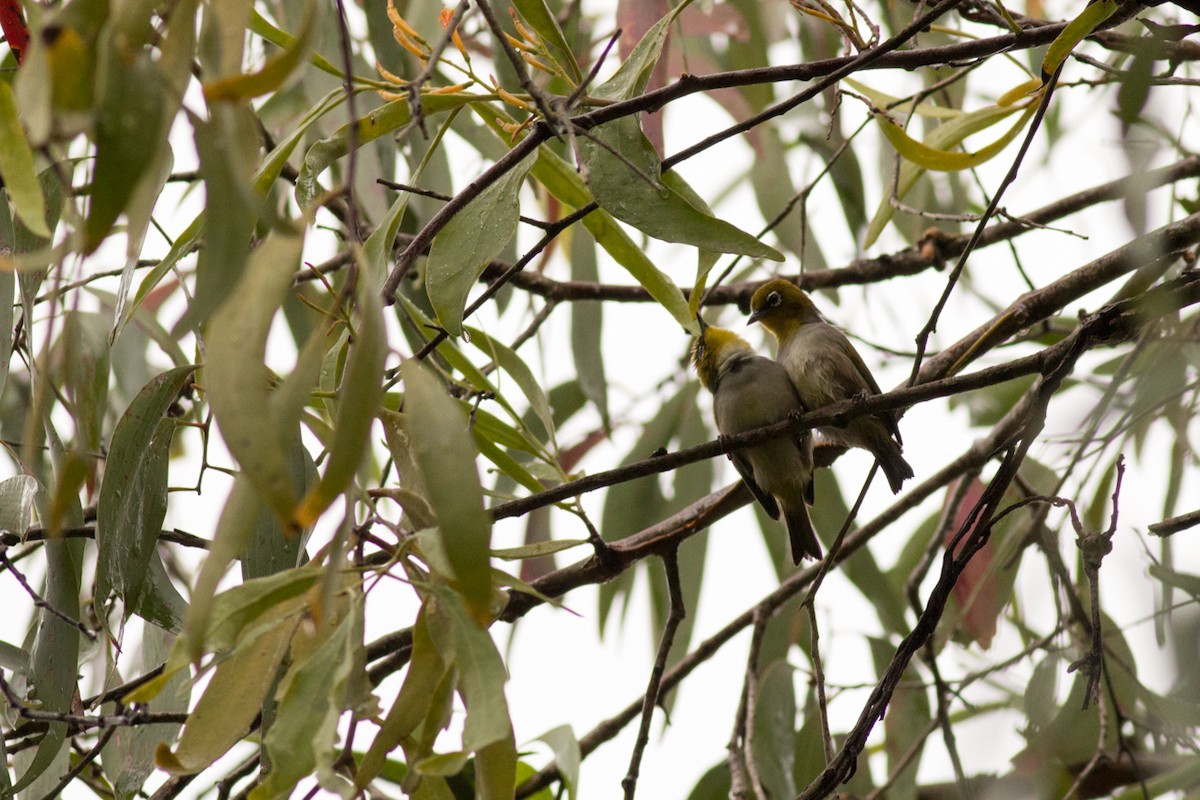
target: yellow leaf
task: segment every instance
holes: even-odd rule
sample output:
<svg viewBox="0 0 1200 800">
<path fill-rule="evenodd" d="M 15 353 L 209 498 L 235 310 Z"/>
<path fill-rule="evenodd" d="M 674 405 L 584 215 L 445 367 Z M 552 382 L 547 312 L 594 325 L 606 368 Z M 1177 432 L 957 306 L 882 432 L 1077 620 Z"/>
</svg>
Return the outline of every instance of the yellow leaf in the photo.
<svg viewBox="0 0 1200 800">
<path fill-rule="evenodd" d="M 1024 126 L 1032 107 L 1026 106 L 1026 112 L 1011 128 L 996 140 L 973 152 L 952 151 L 931 146 L 911 138 L 903 129 L 882 115 L 877 117 L 884 134 L 904 159 L 922 168 L 935 171 L 959 171 L 975 167 L 989 160 L 1005 148 Z M 1021 108 L 1020 106 L 996 106 L 963 115 L 959 121 L 976 120 L 986 120 L 984 128 L 988 127 Z M 971 125 L 964 125 L 962 135 L 952 144 L 957 146 L 971 131 Z"/>
<path fill-rule="evenodd" d="M 1048 47 L 1041 69 L 1043 81 L 1048 80 L 1049 76 L 1056 72 L 1076 46 L 1117 10 L 1118 4 L 1115 0 L 1102 0 L 1089 5 L 1074 19 L 1070 22 Z"/>
</svg>

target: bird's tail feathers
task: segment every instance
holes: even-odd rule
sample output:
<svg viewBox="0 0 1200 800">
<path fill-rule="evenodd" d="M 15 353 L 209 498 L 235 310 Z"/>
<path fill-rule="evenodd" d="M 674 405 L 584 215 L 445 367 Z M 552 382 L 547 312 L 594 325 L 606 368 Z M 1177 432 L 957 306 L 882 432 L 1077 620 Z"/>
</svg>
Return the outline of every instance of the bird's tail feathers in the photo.
<svg viewBox="0 0 1200 800">
<path fill-rule="evenodd" d="M 822 556 L 822 549 L 808 514 L 807 506 L 801 501 L 797 507 L 783 507 L 783 513 L 789 537 L 793 562 L 796 566 L 806 557 L 811 557 L 819 560 Z"/>
<path fill-rule="evenodd" d="M 912 468 L 902 456 L 899 445 L 889 439 L 890 447 L 882 448 L 874 453 L 887 479 L 893 494 L 897 494 L 901 489 L 904 481 L 915 476 Z"/>
</svg>

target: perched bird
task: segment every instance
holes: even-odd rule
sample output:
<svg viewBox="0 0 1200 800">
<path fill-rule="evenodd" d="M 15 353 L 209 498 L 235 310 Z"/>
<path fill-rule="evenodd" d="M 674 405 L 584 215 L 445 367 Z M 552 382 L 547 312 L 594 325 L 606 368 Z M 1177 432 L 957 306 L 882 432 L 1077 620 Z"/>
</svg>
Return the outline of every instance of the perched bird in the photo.
<svg viewBox="0 0 1200 800">
<path fill-rule="evenodd" d="M 707 325 L 699 316 L 701 332 L 692 345 L 692 359 L 702 385 L 712 392 L 716 426 L 722 436 L 730 436 L 778 422 L 805 410 L 786 372 L 779 364 L 755 353 L 747 342 L 729 330 Z M 803 557 L 821 558 L 821 548 L 808 515 L 807 506 L 813 502 L 811 433 L 806 431 L 788 432 L 778 438 L 733 452 L 730 457 L 751 493 L 773 519 L 779 519 L 781 509 L 789 535 L 793 562 L 798 565 Z"/>
<path fill-rule="evenodd" d="M 776 338 L 778 345 L 776 360 L 785 368 L 805 408 L 814 410 L 829 404 L 863 395 L 868 396 L 881 393 L 879 387 L 863 360 L 843 333 L 823 319 L 810 298 L 800 289 L 788 281 L 776 279 L 763 284 L 752 296 L 749 323 L 760 322 Z M 913 470 L 901 455 L 901 437 L 894 413 L 881 413 L 856 417 L 844 427 L 819 428 L 823 436 L 835 443 L 866 449 L 877 459 L 894 493 L 898 493 L 904 480 L 913 477 Z"/>
</svg>

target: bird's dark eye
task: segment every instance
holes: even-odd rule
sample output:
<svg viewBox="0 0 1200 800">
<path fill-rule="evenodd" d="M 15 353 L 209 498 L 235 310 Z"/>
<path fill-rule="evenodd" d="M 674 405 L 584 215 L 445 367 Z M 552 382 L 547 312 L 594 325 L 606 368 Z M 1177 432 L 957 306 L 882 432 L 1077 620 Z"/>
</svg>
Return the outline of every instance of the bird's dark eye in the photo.
<svg viewBox="0 0 1200 800">
<path fill-rule="evenodd" d="M 782 299 L 781 296 L 778 292 L 772 292 L 768 295 L 767 304 L 770 307 L 780 307 Z"/>
</svg>

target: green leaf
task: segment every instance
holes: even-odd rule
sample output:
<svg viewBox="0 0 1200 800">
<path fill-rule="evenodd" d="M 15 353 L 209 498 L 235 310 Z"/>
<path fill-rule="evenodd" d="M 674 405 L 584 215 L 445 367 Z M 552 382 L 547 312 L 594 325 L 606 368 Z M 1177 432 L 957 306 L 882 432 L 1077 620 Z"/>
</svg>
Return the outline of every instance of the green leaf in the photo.
<svg viewBox="0 0 1200 800">
<path fill-rule="evenodd" d="M 793 797 L 797 794 L 792 775 L 795 756 L 795 739 L 796 707 L 792 667 L 782 658 L 768 665 L 762 671 L 755 708 L 754 727 L 750 734 L 750 754 L 754 761 L 758 775 L 771 797 Z"/>
<path fill-rule="evenodd" d="M 98 313 L 73 310 L 66 313 L 61 343 L 64 366 L 64 385 L 77 426 L 76 445 L 91 452 L 99 452 L 101 448 L 102 430 L 107 407 L 109 380 L 109 350 L 107 338 L 108 325 L 105 317 Z"/>
<path fill-rule="evenodd" d="M 203 89 L 204 97 L 210 105 L 219 101 L 245 100 L 278 90 L 306 58 L 313 44 L 320 19 L 321 5 L 314 0 L 309 0 L 304 15 L 304 22 L 298 36 L 279 54 L 268 60 L 261 69 L 253 73 L 224 76 L 205 83 Z"/>
<path fill-rule="evenodd" d="M 411 193 L 400 193 L 390 207 L 386 215 L 363 245 L 363 263 L 371 286 L 381 288 L 386 278 L 388 264 L 400 225 L 410 197 Z"/>
<path fill-rule="evenodd" d="M 253 33 L 283 49 L 295 49 L 297 38 L 276 27 L 266 20 L 258 10 L 251 8 L 252 18 L 247 28 Z M 344 73 L 319 53 L 313 52 L 309 57 L 312 64 L 323 71 L 339 79 L 344 79 Z"/>
<path fill-rule="evenodd" d="M 482 800 L 512 800 L 516 783 L 517 759 L 518 755 L 513 732 L 510 723 L 507 736 L 478 749 L 474 762 L 476 796 Z"/>
<path fill-rule="evenodd" d="M 31 524 L 35 498 L 38 490 L 38 481 L 29 475 L 18 475 L 0 481 L 0 529 L 23 535 Z"/>
<path fill-rule="evenodd" d="M 299 611 L 305 603 L 305 594 L 320 582 L 322 573 L 310 567 L 290 569 L 260 578 L 248 580 L 215 596 L 202 630 L 204 651 L 219 653 L 229 652 L 249 637 L 247 632 L 260 625 L 277 626 L 280 620 Z"/>
<path fill-rule="evenodd" d="M 576 302 L 571 304 L 571 348 L 580 387 L 587 399 L 594 404 L 606 429 L 610 426 L 608 403 L 608 386 L 603 355 L 601 349 L 603 322 L 603 303 Z M 570 241 L 570 252 L 571 280 L 599 283 L 599 270 L 595 242 L 589 234 L 578 230 L 572 233 Z"/>
<path fill-rule="evenodd" d="M 17 674 L 25 674 L 29 667 L 29 653 L 25 650 L 0 639 L 0 668 L 5 669 Z"/>
<path fill-rule="evenodd" d="M 544 556 L 574 548 L 588 543 L 589 539 L 566 539 L 564 540 L 552 540 L 533 543 L 511 548 L 505 548 L 492 550 L 490 555 L 503 560 L 519 560 Z"/>
<path fill-rule="evenodd" d="M 467 713 L 462 736 L 464 750 L 478 753 L 481 749 L 512 737 L 512 727 L 504 691 L 508 673 L 496 647 L 486 628 L 463 602 L 461 596 L 443 587 L 433 586 L 433 593 L 436 600 L 436 619 L 431 621 L 431 635 L 444 661 L 452 657 L 459 670 L 457 689 L 463 700 Z"/>
<path fill-rule="evenodd" d="M 11 84 L 0 80 L 0 172 L 4 177 L 4 184 L 16 213 L 30 231 L 44 238 L 50 238 L 51 232 L 46 220 L 45 200 L 35 169 L 32 150 L 18 118 L 18 111 Z"/>
<path fill-rule="evenodd" d="M 188 603 L 182 596 L 169 577 L 160 555 L 155 550 L 149 560 L 148 573 L 142 585 L 142 590 L 133 611 L 143 619 L 164 630 L 176 635 L 182 631 L 188 609 Z"/>
<path fill-rule="evenodd" d="M 318 179 L 325 169 L 348 152 L 351 139 L 349 125 L 343 125 L 331 136 L 314 143 L 307 151 L 296 182 L 295 198 L 301 209 L 307 211 L 312 209 L 322 191 Z M 381 136 L 391 133 L 411 122 L 411 111 L 407 97 L 384 104 L 357 120 L 354 140 L 359 147 Z M 496 98 L 491 95 L 477 95 L 458 93 L 450 95 L 422 94 L 421 99 L 422 108 L 427 116 L 478 102 L 486 103 Z"/>
<path fill-rule="evenodd" d="M 245 474 L 240 472 L 222 510 L 208 555 L 197 576 L 193 590 L 186 625 L 187 642 L 191 661 L 198 663 L 204 652 L 217 588 L 231 562 L 240 556 L 253 532 L 261 501 L 253 485 Z"/>
<path fill-rule="evenodd" d="M 193 374 L 195 368 L 186 366 L 173 369 L 154 378 L 140 391 L 118 422 L 110 443 L 98 502 L 96 539 L 99 552 L 96 572 L 97 598 L 103 601 L 114 591 L 126 604 L 127 615 L 140 596 L 166 512 L 169 450 L 177 422 L 164 416 Z"/>
<path fill-rule="evenodd" d="M 585 216 L 583 223 L 585 227 L 602 247 L 687 331 L 694 333 L 696 325 L 695 317 L 690 313 L 686 299 L 676 284 L 647 257 L 641 247 L 630 238 L 612 216 L 602 209 Z M 530 173 L 557 198 L 573 210 L 592 202 L 591 194 L 581 178 L 572 166 L 543 144 L 538 151 L 538 157 Z"/>
<path fill-rule="evenodd" d="M 518 194 L 526 174 L 533 164 L 533 159 L 527 158 L 485 189 L 448 222 L 432 241 L 425 271 L 426 289 L 440 325 L 452 336 L 461 336 L 464 305 L 469 292 L 487 265 L 503 250 L 515 233 L 519 216 Z"/>
<path fill-rule="evenodd" d="M 342 382 L 338 390 L 338 399 L 333 441 L 330 445 L 326 468 L 318 484 L 306 494 L 295 514 L 295 521 L 302 526 L 311 525 L 328 506 L 350 483 L 369 452 L 369 437 L 382 395 L 382 376 L 387 350 L 387 341 L 378 292 L 364 281 L 360 284 L 357 299 L 358 316 Z"/>
<path fill-rule="evenodd" d="M 1043 81 L 1048 80 L 1059 68 L 1079 43 L 1116 12 L 1120 5 L 1116 0 L 1099 0 L 1087 5 L 1059 34 L 1046 50 L 1041 69 Z"/>
<path fill-rule="evenodd" d="M 301 779 L 314 772 L 329 777 L 332 773 L 338 723 L 343 711 L 353 707 L 356 699 L 354 690 L 365 677 L 365 652 L 363 648 L 363 605 L 360 597 L 350 612 L 318 649 L 305 659 L 294 661 L 281 684 L 278 711 L 264 742 L 272 766 L 264 781 L 251 791 L 250 800 L 287 797 Z"/>
<path fill-rule="evenodd" d="M 274 681 L 297 623 L 280 621 L 244 651 L 237 652 L 218 664 L 203 694 L 192 711 L 174 750 L 162 743 L 157 747 L 155 760 L 159 768 L 173 775 L 193 774 L 202 770 L 219 758 L 248 733 Z"/>
<path fill-rule="evenodd" d="M 14 325 L 15 311 L 14 298 L 17 282 L 15 273 L 10 270 L 0 270 L 0 395 L 1 397 L 8 380 L 14 341 Z M 4 195 L 0 192 L 0 246 L 15 253 L 15 234 L 11 210 Z"/>
<path fill-rule="evenodd" d="M 27 698 L 36 698 L 39 709 L 45 711 L 71 713 L 76 692 L 81 633 L 70 622 L 41 608 L 37 616 L 27 679 Z M 44 546 L 47 574 L 43 598 L 48 606 L 68 619 L 80 619 L 80 593 L 84 554 L 83 541 L 58 539 L 45 542 Z M 44 784 L 35 783 L 41 776 L 50 782 L 43 794 L 59 779 L 58 765 L 65 769 L 67 752 L 63 749 L 67 733 L 65 723 L 52 722 L 32 755 L 23 750 L 17 764 L 23 771 L 13 787 L 14 793 L 32 785 L 41 788 Z"/>
<path fill-rule="evenodd" d="M 164 145 L 168 129 L 164 107 L 169 99 L 165 89 L 163 76 L 148 52 L 142 51 L 131 60 L 113 51 L 107 59 L 106 90 L 96 123 L 96 156 L 86 231 L 86 250 L 91 253 L 100 245 L 130 201 L 141 178 L 155 159 L 146 156 L 159 152 Z"/>
<path fill-rule="evenodd" d="M 551 11 L 544 0 L 513 0 L 512 4 L 521 16 L 539 36 L 553 59 L 563 70 L 571 82 L 576 86 L 582 84 L 583 76 L 579 66 L 566 40 L 555 16 Z"/>
<path fill-rule="evenodd" d="M 101 756 L 105 774 L 119 800 L 136 800 L 154 768 L 154 753 L 158 742 L 175 740 L 181 725 L 173 723 L 117 727 Z M 164 690 L 145 708 L 152 713 L 183 713 L 187 712 L 190 693 L 190 681 L 185 673 L 177 673 Z M 140 672 L 145 674 L 163 664 L 168 656 L 170 634 L 150 624 L 144 628 L 140 650 Z M 117 713 L 116 703 L 108 703 L 103 707 L 106 714 Z"/>
<path fill-rule="evenodd" d="M 714 216 L 704 207 L 695 203 L 694 194 L 676 173 L 663 173 L 658 155 L 642 131 L 637 116 L 628 116 L 595 128 L 588 137 L 579 139 L 578 148 L 589 186 L 597 203 L 616 218 L 633 226 L 652 237 L 671 242 L 693 245 L 701 249 L 783 261 L 783 255 L 737 227 Z"/>
<path fill-rule="evenodd" d="M 1003 150 L 1022 129 L 1032 112 L 1030 106 L 1026 105 L 1025 112 L 1010 129 L 984 147 L 966 152 L 955 151 L 912 139 L 902 128 L 882 114 L 876 115 L 876 120 L 887 139 L 905 160 L 927 170 L 942 171 L 961 171 L 974 168 L 986 162 Z M 963 130 L 977 131 L 986 129 L 1015 112 L 1021 110 L 1021 106 L 995 106 L 962 115 L 945 126 L 961 126 Z M 957 141 L 949 140 L 955 145 L 968 135 L 964 133 Z"/>
<path fill-rule="evenodd" d="M 206 205 L 203 220 L 203 245 L 198 256 L 195 296 L 182 320 L 175 327 L 176 332 L 205 322 L 211 313 L 227 299 L 241 280 L 250 250 L 250 241 L 262 208 L 262 198 L 252 189 L 251 178 L 254 161 L 257 157 L 257 122 L 247 106 L 221 104 L 213 107 L 211 119 L 206 121 L 191 117 L 206 195 Z M 196 222 L 190 227 L 181 238 L 200 233 Z M 298 260 L 288 265 L 295 270 Z"/>
<path fill-rule="evenodd" d="M 554 440 L 554 424 L 548 399 L 530 368 L 514 350 L 479 329 L 467 328 L 471 343 L 494 360 L 497 365 L 514 380 L 528 401 L 531 408 L 543 424 L 550 440 Z"/>
<path fill-rule="evenodd" d="M 290 519 L 297 500 L 288 466 L 288 456 L 297 419 L 279 419 L 273 412 L 270 393 L 271 374 L 264 362 L 267 337 L 273 320 L 291 284 L 292 275 L 299 261 L 303 240 L 301 236 L 275 232 L 254 251 L 244 274 L 224 304 L 214 313 L 208 327 L 208 351 L 202 381 L 228 448 L 240 464 L 243 471 L 278 517 Z"/>
<path fill-rule="evenodd" d="M 355 787 L 362 790 L 385 768 L 388 753 L 427 719 L 434 705 L 437 687 L 444 680 L 452 663 L 444 662 L 430 635 L 427 619 L 430 602 L 426 601 L 419 612 L 413 628 L 413 641 L 411 657 L 405 679 L 376 736 L 355 772 Z"/>
<path fill-rule="evenodd" d="M 539 492 L 545 489 L 545 485 L 517 460 L 484 436 L 478 425 L 473 428 L 474 439 L 481 455 L 488 459 L 505 475 L 510 477 L 532 492 Z"/>
<path fill-rule="evenodd" d="M 271 575 L 286 569 L 302 566 L 305 546 L 309 530 L 296 532 L 288 525 L 282 524 L 276 515 L 265 504 L 261 504 L 254 531 L 241 559 L 242 575 L 245 580 Z M 296 430 L 288 460 L 289 470 L 296 493 L 300 497 L 318 482 L 319 476 L 316 466 L 301 440 L 300 431 Z"/>
<path fill-rule="evenodd" d="M 400 367 L 405 389 L 405 421 L 414 459 L 419 469 L 429 503 L 437 517 L 442 547 L 452 568 L 456 588 L 461 592 L 472 614 L 478 619 L 487 618 L 491 597 L 491 579 L 488 553 L 492 521 L 485 509 L 476 466 L 477 450 L 470 436 L 467 417 L 423 364 L 409 359 Z"/>
<path fill-rule="evenodd" d="M 686 7 L 690 5 L 690 0 L 685 0 L 674 7 L 662 18 L 649 28 L 612 77 L 603 84 L 592 91 L 595 96 L 612 100 L 628 100 L 643 92 L 654 68 L 660 59 L 667 36 L 669 27 Z"/>
<path fill-rule="evenodd" d="M 904 198 L 927 168 L 920 161 L 935 169 L 947 169 L 962 161 L 957 157 L 962 156 L 970 163 L 977 154 L 950 152 L 972 134 L 986 129 L 1024 107 L 1021 117 L 1007 132 L 977 153 L 985 153 L 989 159 L 1001 151 L 1024 126 L 1035 110 L 1035 103 L 1029 101 L 1021 104 L 994 105 L 958 116 L 932 130 L 921 143 L 916 142 L 882 115 L 875 115 L 883 131 L 905 158 L 894 191 L 898 199 Z M 895 209 L 888 197 L 884 197 L 870 222 L 865 238 L 864 247 L 872 246 L 894 215 Z M 944 158 L 947 153 L 951 159 Z"/>
</svg>

